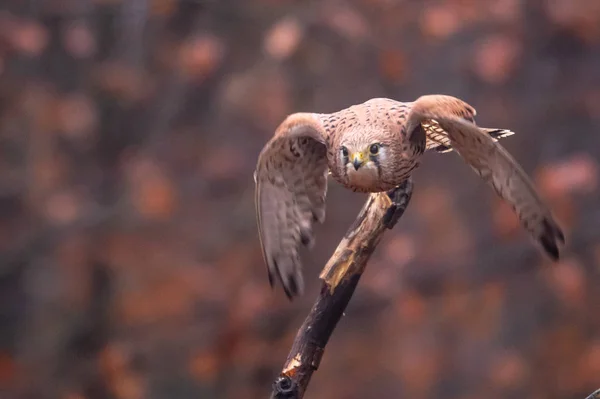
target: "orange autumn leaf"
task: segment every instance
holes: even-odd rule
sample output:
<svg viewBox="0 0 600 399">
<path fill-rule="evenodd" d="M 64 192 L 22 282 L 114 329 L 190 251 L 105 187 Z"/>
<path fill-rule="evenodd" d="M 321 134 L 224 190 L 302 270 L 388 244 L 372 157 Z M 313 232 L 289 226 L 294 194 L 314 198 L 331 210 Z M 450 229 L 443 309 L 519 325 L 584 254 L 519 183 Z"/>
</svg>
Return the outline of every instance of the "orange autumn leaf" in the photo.
<svg viewBox="0 0 600 399">
<path fill-rule="evenodd" d="M 0 387 L 6 387 L 14 382 L 15 377 L 17 372 L 17 367 L 13 359 L 9 354 L 4 352 L 0 352 Z"/>
<path fill-rule="evenodd" d="M 398 234 L 388 240 L 384 248 L 384 255 L 388 261 L 392 262 L 396 268 L 405 266 L 415 258 L 416 254 L 416 246 L 414 238 L 412 236 L 405 234 Z"/>
<path fill-rule="evenodd" d="M 130 353 L 127 352 L 124 345 L 110 344 L 103 349 L 100 353 L 100 370 L 109 388 L 117 399 L 143 399 L 145 390 L 142 379 L 131 370 L 130 361 Z"/>
<path fill-rule="evenodd" d="M 596 341 L 591 343 L 584 351 L 581 356 L 579 363 L 579 373 L 584 379 L 583 383 L 588 384 L 593 384 L 597 382 L 597 378 L 600 373 L 600 342 Z"/>
<path fill-rule="evenodd" d="M 562 196 L 575 193 L 588 194 L 597 190 L 599 182 L 599 169 L 598 162 L 587 153 L 578 153 L 560 162 L 547 165 L 539 169 L 535 176 L 536 182 L 543 194 L 550 197 Z"/>
<path fill-rule="evenodd" d="M 103 348 L 100 354 L 99 361 L 100 359 L 100 368 L 105 377 L 110 379 L 126 370 L 128 357 L 122 345 L 110 344 Z"/>
<path fill-rule="evenodd" d="M 203 80 L 215 71 L 223 59 L 225 47 L 220 39 L 213 35 L 203 35 L 190 38 L 181 46 L 179 56 L 180 66 L 182 70 L 187 76 Z"/>
<path fill-rule="evenodd" d="M 455 7 L 448 3 L 441 3 L 443 4 L 432 5 L 425 7 L 419 21 L 419 23 L 421 30 L 425 36 L 436 39 L 445 39 L 454 34 L 460 29 L 460 18 Z"/>
<path fill-rule="evenodd" d="M 193 288 L 187 282 L 176 277 L 162 279 L 158 282 L 152 285 L 149 295 L 155 295 L 154 300 L 150 301 L 152 303 L 155 314 L 164 318 L 181 318 L 192 313 L 194 305 Z"/>
<path fill-rule="evenodd" d="M 192 356 L 189 362 L 189 372 L 194 378 L 205 383 L 209 383 L 215 380 L 219 372 L 220 364 L 219 358 L 216 353 L 212 352 L 200 351 Z"/>
<path fill-rule="evenodd" d="M 113 391 L 117 399 L 142 399 L 145 397 L 144 390 L 141 378 L 130 374 L 127 374 L 120 376 L 113 381 Z"/>
<path fill-rule="evenodd" d="M 57 128 L 66 136 L 72 138 L 86 138 L 93 132 L 98 122 L 98 118 L 96 106 L 90 97 L 80 94 L 71 94 L 57 101 L 55 115 L 57 123 Z"/>
<path fill-rule="evenodd" d="M 543 3 L 545 13 L 552 22 L 557 26 L 576 35 L 580 38 L 586 41 L 591 45 L 598 44 L 600 33 L 600 3 L 594 1 L 580 0 L 559 0 L 557 1 L 548 1 Z"/>
<path fill-rule="evenodd" d="M 412 291 L 404 293 L 398 300 L 397 305 L 397 313 L 401 320 L 408 325 L 419 324 L 423 322 L 427 312 L 427 301 L 419 293 Z"/>
<path fill-rule="evenodd" d="M 62 41 L 67 52 L 73 57 L 83 59 L 90 57 L 96 53 L 97 47 L 96 38 L 87 24 L 76 22 L 72 22 L 67 25 L 62 34 L 63 34 Z"/>
<path fill-rule="evenodd" d="M 154 82 L 147 73 L 141 70 L 119 62 L 109 62 L 99 66 L 94 72 L 94 78 L 98 86 L 103 90 L 113 95 L 122 100 L 132 102 L 141 100 L 149 96 L 154 91 Z"/>
<path fill-rule="evenodd" d="M 561 260 L 546 271 L 545 275 L 550 286 L 554 291 L 557 297 L 566 304 L 573 306 L 581 306 L 585 300 L 586 290 L 586 286 L 585 282 L 586 278 L 585 273 L 580 262 L 575 258 L 566 258 Z"/>
<path fill-rule="evenodd" d="M 123 294 L 120 299 L 117 307 L 118 315 L 124 324 L 137 325 L 149 323 L 156 321 L 157 317 L 153 302 L 149 300 L 153 298 L 153 295 L 136 292 L 127 292 L 127 294 Z"/>
<path fill-rule="evenodd" d="M 493 359 L 489 373 L 492 384 L 496 387 L 506 389 L 513 389 L 519 387 L 519 385 L 525 382 L 529 373 L 528 366 L 521 354 L 513 350 L 505 350 L 496 355 Z"/>
<path fill-rule="evenodd" d="M 72 308 L 83 312 L 90 301 L 91 287 L 91 277 L 92 271 L 89 265 L 89 253 L 90 243 L 87 234 L 70 235 L 61 241 L 57 246 L 55 253 L 59 269 L 63 275 L 62 279 L 64 288 L 62 296 L 69 303 Z"/>
<path fill-rule="evenodd" d="M 162 169 L 150 159 L 140 158 L 132 161 L 128 168 L 131 188 L 131 196 L 132 202 L 139 214 L 150 219 L 166 219 L 170 217 L 174 211 L 177 204 L 177 194 L 171 180 L 166 175 Z"/>
<path fill-rule="evenodd" d="M 415 342 L 411 344 L 405 340 L 405 345 L 402 346 L 402 350 L 397 359 L 399 373 L 402 381 L 405 385 L 410 397 L 426 397 L 430 395 L 432 387 L 440 369 L 440 364 L 435 346 L 426 341 L 422 343 L 420 339 L 413 339 Z"/>
<path fill-rule="evenodd" d="M 347 39 L 354 41 L 358 41 L 366 38 L 369 34 L 369 25 L 364 16 L 354 8 L 349 5 L 349 3 L 341 3 L 333 5 L 331 3 L 327 3 L 324 12 L 326 24 L 339 34 Z"/>
<path fill-rule="evenodd" d="M 406 81 L 408 72 L 405 55 L 400 50 L 385 50 L 379 53 L 379 67 L 381 75 L 388 80 L 395 83 L 401 83 Z"/>
<path fill-rule="evenodd" d="M 263 40 L 263 47 L 270 56 L 278 60 L 283 60 L 288 58 L 294 53 L 301 41 L 304 35 L 304 28 L 296 18 L 286 17 L 273 25 L 269 31 L 267 31 Z"/>
<path fill-rule="evenodd" d="M 151 13 L 155 16 L 165 17 L 171 15 L 176 11 L 177 1 L 175 0 L 151 0 L 150 5 L 151 9 Z"/>
<path fill-rule="evenodd" d="M 500 84 L 506 82 L 516 68 L 518 62 L 522 52 L 522 47 L 520 42 L 514 37 L 504 34 L 497 34 L 480 40 L 475 48 L 475 52 L 473 60 L 473 66 L 475 74 L 488 83 L 495 84 Z"/>
<path fill-rule="evenodd" d="M 201 166 L 202 172 L 206 174 L 209 179 L 222 180 L 233 179 L 242 173 L 245 166 L 244 162 L 244 152 L 240 147 L 229 145 L 215 145 L 207 154 L 203 156 L 203 161 Z"/>
<path fill-rule="evenodd" d="M 522 16 L 523 11 L 522 6 L 520 0 L 496 0 L 491 2 L 490 1 L 488 12 L 490 13 L 490 17 L 495 19 L 499 21 L 510 23 L 514 23 L 514 21 L 519 21 Z"/>
<path fill-rule="evenodd" d="M 46 201 L 45 208 L 45 214 L 49 221 L 56 224 L 65 224 L 74 222 L 75 220 L 79 218 L 82 211 L 82 200 L 76 193 L 65 191 L 50 195 Z"/>
<path fill-rule="evenodd" d="M 49 39 L 47 30 L 39 22 L 31 21 L 15 21 L 13 25 L 12 24 L 13 29 L 9 30 L 9 39 L 11 44 L 19 51 L 29 56 L 37 56 L 41 54 L 46 47 Z"/>
</svg>

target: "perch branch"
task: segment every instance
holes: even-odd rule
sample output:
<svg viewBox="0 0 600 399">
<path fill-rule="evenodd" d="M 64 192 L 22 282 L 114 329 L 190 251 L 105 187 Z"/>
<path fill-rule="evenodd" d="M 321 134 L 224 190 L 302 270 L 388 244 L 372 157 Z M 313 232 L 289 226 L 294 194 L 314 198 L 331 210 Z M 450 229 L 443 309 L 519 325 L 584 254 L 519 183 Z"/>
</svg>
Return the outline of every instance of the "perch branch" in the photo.
<svg viewBox="0 0 600 399">
<path fill-rule="evenodd" d="M 412 193 L 412 182 L 408 180 L 390 193 L 371 194 L 361 211 L 321 273 L 322 288 L 309 314 L 298 331 L 282 371 L 272 386 L 271 399 L 289 398 L 298 399 L 303 397 L 313 372 L 317 369 L 328 341 L 350 300 L 369 259 L 387 229 L 391 229 L 403 214 L 410 200 Z"/>
<path fill-rule="evenodd" d="M 587 399 L 600 399 L 600 389 L 598 389 L 595 391 L 586 398 Z"/>
</svg>

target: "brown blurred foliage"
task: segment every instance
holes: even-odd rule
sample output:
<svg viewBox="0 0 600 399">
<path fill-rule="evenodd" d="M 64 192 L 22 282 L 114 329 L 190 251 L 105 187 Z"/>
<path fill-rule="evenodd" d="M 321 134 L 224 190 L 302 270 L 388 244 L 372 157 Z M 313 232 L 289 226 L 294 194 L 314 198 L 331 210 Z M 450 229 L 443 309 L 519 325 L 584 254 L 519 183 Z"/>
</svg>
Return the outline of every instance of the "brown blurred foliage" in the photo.
<svg viewBox="0 0 600 399">
<path fill-rule="evenodd" d="M 407 214 L 379 246 L 310 386 L 307 397 L 324 398 L 434 397 L 439 398 L 583 398 L 600 386 L 600 176 L 600 3 L 596 0 L 436 0 L 417 2 L 396 0 L 300 1 L 248 0 L 128 0 L 28 1 L 6 0 L 0 6 L 0 396 L 4 398 L 265 398 L 319 286 L 318 273 L 366 198 L 330 183 L 327 222 L 318 228 L 317 246 L 303 255 L 308 293 L 290 304 L 279 289 L 270 291 L 256 233 L 252 174 L 260 148 L 287 114 L 298 111 L 331 112 L 376 96 L 408 101 L 428 92 L 459 96 L 477 107 L 480 125 L 510 128 L 518 133 L 502 142 L 532 176 L 564 227 L 569 243 L 560 262 L 553 264 L 543 257 L 521 229 L 513 212 L 453 154 L 427 154 L 415 177 L 415 193 Z"/>
</svg>

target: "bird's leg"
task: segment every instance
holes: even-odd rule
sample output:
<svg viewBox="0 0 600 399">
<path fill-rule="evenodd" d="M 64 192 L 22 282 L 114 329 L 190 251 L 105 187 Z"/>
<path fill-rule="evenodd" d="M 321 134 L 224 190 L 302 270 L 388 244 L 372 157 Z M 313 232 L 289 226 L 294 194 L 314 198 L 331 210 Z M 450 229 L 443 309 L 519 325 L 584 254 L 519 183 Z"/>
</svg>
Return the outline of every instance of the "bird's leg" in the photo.
<svg viewBox="0 0 600 399">
<path fill-rule="evenodd" d="M 392 203 L 384 215 L 383 220 L 384 225 L 389 229 L 393 228 L 406 209 L 410 201 L 412 195 L 413 187 L 412 177 L 409 177 L 397 187 L 387 192 L 387 194 L 390 198 Z"/>
</svg>

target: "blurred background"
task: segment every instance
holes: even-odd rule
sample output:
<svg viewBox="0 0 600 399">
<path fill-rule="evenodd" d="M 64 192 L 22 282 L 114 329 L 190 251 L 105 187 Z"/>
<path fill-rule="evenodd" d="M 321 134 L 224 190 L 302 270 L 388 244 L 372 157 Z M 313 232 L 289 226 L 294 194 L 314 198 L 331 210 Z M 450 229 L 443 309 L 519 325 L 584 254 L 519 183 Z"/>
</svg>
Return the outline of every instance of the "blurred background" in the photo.
<svg viewBox="0 0 600 399">
<path fill-rule="evenodd" d="M 330 1 L 256 0 L 5 0 L 0 3 L 0 390 L 1 398 L 121 399 L 265 398 L 320 287 L 318 274 L 366 199 L 330 181 L 326 224 L 318 227 L 315 250 L 304 253 L 306 294 L 290 304 L 279 286 L 270 290 L 256 232 L 252 175 L 259 151 L 288 113 L 301 111 L 332 112 L 377 96 L 410 101 L 423 94 L 442 93 L 460 97 L 477 108 L 479 125 L 512 129 L 518 134 L 501 141 L 531 176 L 563 226 L 569 242 L 559 263 L 544 258 L 520 227 L 511 211 L 455 154 L 428 153 L 414 176 L 415 191 L 406 215 L 379 245 L 307 391 L 309 398 L 583 398 L 600 386 L 600 174 L 600 3 L 596 0 L 364 0 Z"/>
</svg>

